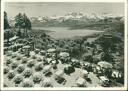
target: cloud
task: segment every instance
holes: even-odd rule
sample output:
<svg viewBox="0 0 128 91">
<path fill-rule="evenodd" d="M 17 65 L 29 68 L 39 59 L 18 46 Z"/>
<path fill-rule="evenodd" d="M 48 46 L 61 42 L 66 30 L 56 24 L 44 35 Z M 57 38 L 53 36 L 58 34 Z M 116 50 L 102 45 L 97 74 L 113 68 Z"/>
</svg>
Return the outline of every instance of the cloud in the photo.
<svg viewBox="0 0 128 91">
<path fill-rule="evenodd" d="M 59 3 L 51 2 L 14 2 L 16 3 L 9 2 L 11 3 L 6 3 L 5 5 L 6 11 L 10 12 L 8 14 L 12 15 L 12 16 L 17 14 L 17 12 L 26 12 L 28 15 L 33 16 L 43 16 L 60 15 L 64 15 L 71 12 L 83 12 L 84 14 L 88 14 L 93 13 L 100 14 L 104 12 L 104 13 L 119 14 L 124 14 L 124 7 L 123 9 L 124 4 L 122 3 L 75 3 L 69 2 L 71 3 L 63 2 L 57 2 Z M 12 13 L 13 10 L 13 15 Z"/>
</svg>

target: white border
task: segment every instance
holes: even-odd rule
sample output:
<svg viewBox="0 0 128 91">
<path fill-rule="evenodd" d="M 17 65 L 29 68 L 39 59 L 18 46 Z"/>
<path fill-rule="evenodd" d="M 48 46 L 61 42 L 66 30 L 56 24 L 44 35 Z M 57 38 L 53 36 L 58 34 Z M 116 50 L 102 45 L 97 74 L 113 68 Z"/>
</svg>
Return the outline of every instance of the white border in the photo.
<svg viewBox="0 0 128 91">
<path fill-rule="evenodd" d="M 126 2 L 126 0 L 3 0 L 5 2 Z M 1 0 L 1 1 L 2 1 L 2 0 Z"/>
<path fill-rule="evenodd" d="M 121 2 L 125 3 L 125 7 L 124 5 L 125 9 L 125 35 L 124 33 L 125 37 L 125 43 L 124 48 L 125 56 L 124 54 L 125 58 L 124 57 L 125 61 L 125 71 L 124 69 L 125 73 L 125 80 L 124 87 L 114 87 L 108 88 L 98 87 L 94 87 L 80 88 L 72 87 L 74 88 L 68 87 L 60 87 L 46 88 L 42 88 L 38 87 L 30 88 L 14 87 L 11 87 L 7 88 L 3 87 L 3 78 L 2 80 L 3 76 L 3 69 L 2 71 L 3 67 L 3 61 L 1 61 L 1 90 L 127 90 L 127 62 L 128 64 L 127 59 L 127 50 L 128 52 L 127 47 L 127 35 L 128 37 L 127 30 L 127 0 L 69 0 L 71 1 L 67 0 L 2 0 L 1 3 L 1 60 L 3 60 L 3 16 L 4 16 L 2 12 L 4 11 L 4 2 L 91 2 L 89 3 L 98 2 L 107 2 L 105 3 L 110 2 L 110 3 L 115 2 Z"/>
</svg>

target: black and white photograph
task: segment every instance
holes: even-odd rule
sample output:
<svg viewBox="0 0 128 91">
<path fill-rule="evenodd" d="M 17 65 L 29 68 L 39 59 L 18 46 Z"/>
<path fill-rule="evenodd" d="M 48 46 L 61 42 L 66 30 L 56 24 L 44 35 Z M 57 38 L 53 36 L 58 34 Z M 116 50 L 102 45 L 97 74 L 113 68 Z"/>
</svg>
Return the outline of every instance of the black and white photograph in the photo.
<svg viewBox="0 0 128 91">
<path fill-rule="evenodd" d="M 38 1 L 29 0 L 29 2 L 25 1 L 21 1 L 15 0 L 15 2 L 7 1 L 2 4 L 2 23 L 1 35 L 2 43 L 2 52 L 1 56 L 2 58 L 1 63 L 2 67 L 1 71 L 2 79 L 2 84 L 3 88 L 23 88 L 61 88 L 90 88 L 121 88 L 125 87 L 126 81 L 125 77 L 127 76 L 126 72 L 127 68 L 126 62 L 127 63 L 125 52 L 126 50 L 125 44 L 127 40 L 125 32 L 125 2 L 69 2 L 50 2 Z"/>
</svg>

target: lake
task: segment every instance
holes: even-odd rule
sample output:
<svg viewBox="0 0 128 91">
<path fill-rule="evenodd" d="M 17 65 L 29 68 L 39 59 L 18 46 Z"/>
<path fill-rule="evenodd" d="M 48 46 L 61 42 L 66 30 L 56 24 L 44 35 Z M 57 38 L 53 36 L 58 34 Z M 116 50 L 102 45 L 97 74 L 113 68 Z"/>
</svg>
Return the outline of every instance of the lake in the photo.
<svg viewBox="0 0 128 91">
<path fill-rule="evenodd" d="M 42 30 L 49 30 L 52 32 L 47 32 L 47 34 L 56 39 L 69 38 L 71 38 L 77 36 L 86 36 L 91 35 L 97 33 L 104 32 L 102 31 L 95 30 L 81 29 L 73 30 L 69 30 L 69 28 L 65 27 L 33 27 L 33 29 L 39 30 L 37 29 Z"/>
</svg>

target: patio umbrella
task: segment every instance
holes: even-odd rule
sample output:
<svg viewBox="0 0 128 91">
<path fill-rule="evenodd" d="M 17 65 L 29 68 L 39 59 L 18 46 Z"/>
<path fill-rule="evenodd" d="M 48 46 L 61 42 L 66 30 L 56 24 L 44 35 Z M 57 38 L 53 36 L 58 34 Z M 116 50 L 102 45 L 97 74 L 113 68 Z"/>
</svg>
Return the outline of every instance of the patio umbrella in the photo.
<svg viewBox="0 0 128 91">
<path fill-rule="evenodd" d="M 118 71 L 113 71 L 112 73 L 112 77 L 117 78 L 122 76 L 120 72 Z"/>
<path fill-rule="evenodd" d="M 32 80 L 31 82 L 31 80 L 27 78 L 28 79 L 24 79 L 22 83 L 22 87 L 33 87 L 33 83 L 34 84 Z"/>
<path fill-rule="evenodd" d="M 71 65 L 68 64 L 64 66 L 64 71 L 67 75 L 68 74 L 75 72 L 75 68 Z"/>
<path fill-rule="evenodd" d="M 59 52 L 63 52 L 68 51 L 64 48 L 56 48 L 56 51 Z"/>
<path fill-rule="evenodd" d="M 12 37 L 14 38 L 10 38 L 10 41 L 14 41 L 19 38 L 16 36 Z"/>
<path fill-rule="evenodd" d="M 52 60 L 52 58 L 47 58 L 47 62 L 50 63 Z"/>
<path fill-rule="evenodd" d="M 63 70 L 59 70 L 54 74 L 57 76 L 61 76 L 65 73 L 64 72 Z"/>
<path fill-rule="evenodd" d="M 43 81 L 42 86 L 45 87 L 51 87 L 52 86 L 51 79 L 49 78 L 44 78 Z"/>
<path fill-rule="evenodd" d="M 64 65 L 64 68 L 68 69 L 69 67 L 73 67 L 71 66 L 73 65 L 68 64 Z"/>
<path fill-rule="evenodd" d="M 24 44 L 17 44 L 17 46 L 24 46 Z"/>
<path fill-rule="evenodd" d="M 55 52 L 57 50 L 52 48 L 50 49 L 48 49 L 47 52 L 52 53 L 50 52 Z"/>
<path fill-rule="evenodd" d="M 79 85 L 84 85 L 86 82 L 84 78 L 80 77 L 76 80 L 76 84 Z"/>
<path fill-rule="evenodd" d="M 73 59 L 70 61 L 75 62 L 79 62 L 79 60 Z"/>
<path fill-rule="evenodd" d="M 66 58 L 64 57 L 69 57 L 69 53 L 65 52 L 62 52 L 59 54 L 60 56 Z"/>
<path fill-rule="evenodd" d="M 41 55 L 45 55 L 46 51 L 42 50 L 40 52 Z"/>
<path fill-rule="evenodd" d="M 112 68 L 113 67 L 112 64 L 109 63 L 104 61 L 100 61 L 102 62 L 98 62 L 98 64 L 100 67 L 107 68 Z"/>
<path fill-rule="evenodd" d="M 88 71 L 86 70 L 82 70 L 82 74 L 85 75 L 89 74 L 88 73 Z"/>
<path fill-rule="evenodd" d="M 100 76 L 99 78 L 103 81 L 108 81 L 109 79 L 104 76 Z"/>
<path fill-rule="evenodd" d="M 48 78 L 44 78 L 43 83 L 50 83 L 50 80 L 52 79 Z"/>
<path fill-rule="evenodd" d="M 54 60 L 53 59 L 52 64 L 56 64 L 56 60 Z"/>
<path fill-rule="evenodd" d="M 88 62 L 84 62 L 85 67 L 86 66 L 89 66 L 91 64 Z"/>
<path fill-rule="evenodd" d="M 44 67 L 43 70 L 46 71 L 50 70 L 52 67 L 51 65 L 48 65 Z"/>
<path fill-rule="evenodd" d="M 31 46 L 25 46 L 22 48 L 27 49 L 31 48 L 29 47 Z"/>
</svg>

